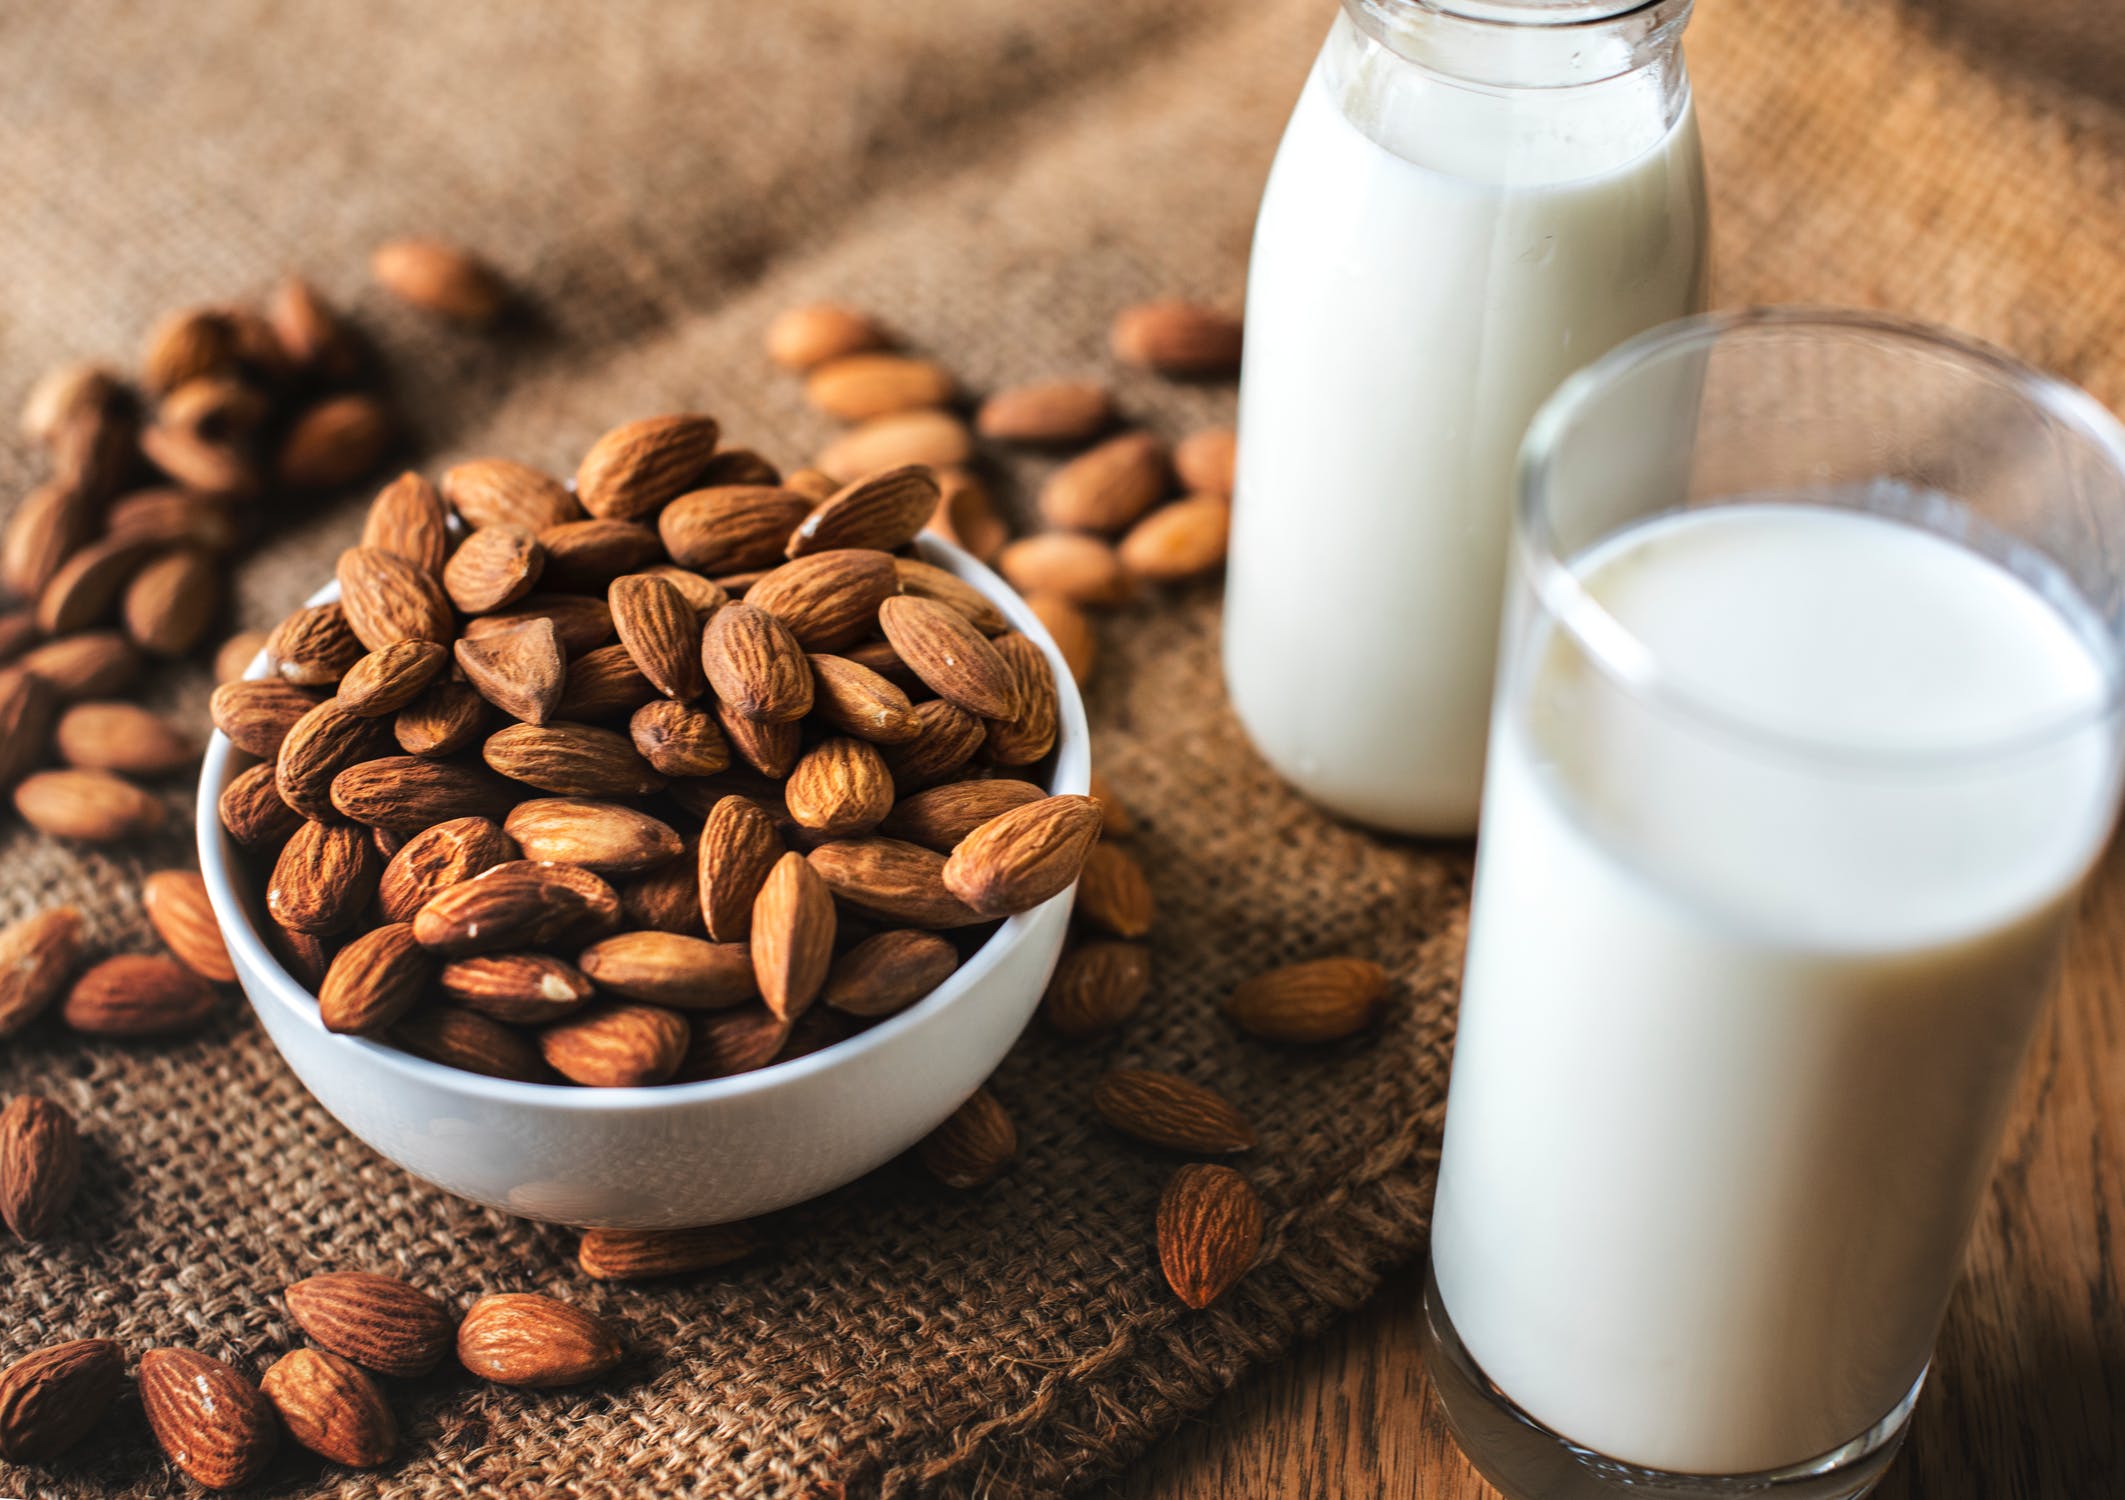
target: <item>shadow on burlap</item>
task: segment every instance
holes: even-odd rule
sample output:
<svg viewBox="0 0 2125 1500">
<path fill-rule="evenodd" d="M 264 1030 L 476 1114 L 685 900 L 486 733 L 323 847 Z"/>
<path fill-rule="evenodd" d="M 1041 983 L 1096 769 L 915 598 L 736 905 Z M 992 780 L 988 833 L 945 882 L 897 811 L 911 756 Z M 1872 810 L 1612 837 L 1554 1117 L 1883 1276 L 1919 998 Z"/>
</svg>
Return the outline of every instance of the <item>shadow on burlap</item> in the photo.
<svg viewBox="0 0 2125 1500">
<path fill-rule="evenodd" d="M 1030 1035 L 994 1080 L 1020 1125 L 1021 1160 L 989 1191 L 954 1196 L 901 1164 L 795 1215 L 785 1247 L 754 1264 L 676 1286 L 595 1287 L 571 1270 L 572 1236 L 451 1201 L 390 1168 L 310 1103 L 239 1005 L 205 1038 L 152 1048 L 87 1046 L 44 1028 L 0 1057 L 0 1094 L 37 1087 L 76 1110 L 90 1139 L 85 1193 L 62 1240 L 0 1249 L 9 1302 L 0 1359 L 67 1335 L 191 1346 L 261 1367 L 295 1340 L 278 1288 L 326 1267 L 387 1269 L 463 1303 L 486 1290 L 550 1288 L 626 1323 L 637 1354 L 615 1379 L 584 1391 L 518 1394 L 446 1377 L 393 1389 L 406 1455 L 379 1481 L 284 1453 L 263 1491 L 283 1494 L 1046 1493 L 1107 1475 L 1238 1377 L 1359 1302 L 1422 1248 L 1467 884 L 1466 851 L 1376 841 L 1311 813 L 1253 760 L 1220 695 L 1214 593 L 1205 588 L 1110 616 L 1091 704 L 1098 761 L 1145 824 L 1137 844 L 1161 897 L 1156 997 L 1119 1038 L 1084 1047 Z M 64 355 L 129 357 L 148 318 L 171 304 L 241 294 L 299 267 L 379 328 L 429 467 L 495 452 L 566 470 L 606 426 L 657 410 L 704 409 L 775 459 L 800 462 L 829 431 L 757 352 L 764 321 L 787 301 L 830 295 L 878 310 L 977 389 L 1048 374 L 1110 374 L 1103 329 L 1116 306 L 1147 294 L 1192 293 L 1237 306 L 1259 180 L 1329 11 L 1322 5 L 980 0 L 899 5 L 275 5 L 239 0 L 172 18 L 91 6 L 5 17 L 0 262 L 11 282 L 0 398 Z M 1969 33 L 1999 18 L 1974 0 L 1920 23 L 1888 5 L 1789 0 L 1701 18 L 1693 47 L 1714 174 L 1723 300 L 1804 298 L 1897 306 L 2005 342 L 2117 399 L 2125 387 L 2125 223 L 2114 106 L 2028 48 L 1994 81 Z M 1100 1070 L 1124 1062 L 1180 1069 L 1241 1101 L 1263 1137 L 1244 1165 L 1272 1210 L 1264 1263 L 1218 1308 L 1191 1315 L 1162 1291 L 1150 1243 L 1156 1196 L 1172 1163 L 1101 1128 L 1085 1102 Z M 1399 979 L 1389 1022 L 1374 1043 L 1299 1056 L 1239 1040 L 1212 1009 L 1233 982 L 1279 961 L 1346 950 L 1379 957 Z M 433 328 L 363 286 L 366 247 L 396 232 L 436 232 L 483 247 L 533 294 L 539 323 L 492 342 Z M 106 949 L 151 944 L 136 902 L 140 875 L 190 858 L 183 837 L 112 856 L 56 847 L 9 824 L 0 838 L 0 919 L 64 898 L 85 906 Z M 264 626 L 320 583 L 359 525 L 357 500 L 283 516 L 238 585 L 239 623 Z M 50 1471 L 0 1471 L 0 1490 L 72 1495 L 181 1493 L 131 1410 Z M 1174 436 L 1230 414 L 1230 392 L 1115 376 L 1129 412 Z M 202 724 L 204 676 L 188 672 L 155 693 Z M 1045 466 L 1015 461 L 995 477 L 1022 496 Z M 19 445 L 0 456 L 14 492 L 35 474 Z"/>
</svg>

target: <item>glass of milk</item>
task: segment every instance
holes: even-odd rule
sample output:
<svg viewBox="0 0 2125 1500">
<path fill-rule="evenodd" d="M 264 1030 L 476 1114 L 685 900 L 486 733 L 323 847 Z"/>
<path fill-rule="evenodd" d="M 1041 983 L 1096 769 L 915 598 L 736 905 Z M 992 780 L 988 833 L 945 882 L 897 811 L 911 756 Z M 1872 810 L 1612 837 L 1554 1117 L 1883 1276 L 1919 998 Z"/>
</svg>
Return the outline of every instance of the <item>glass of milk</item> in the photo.
<svg viewBox="0 0 2125 1500">
<path fill-rule="evenodd" d="M 1841 1497 L 1865 1493 L 1891 1459 L 1919 1390 L 2065 928 L 2118 808 L 2125 596 L 2125 429 L 2083 393 L 1955 337 L 1858 314 L 1769 312 L 1686 320 L 1638 338 L 1567 382 L 1536 418 L 1523 454 L 1467 962 L 1437 1199 L 1425 1317 L 1431 1367 L 1463 1448 L 1507 1495 L 1554 1500 L 1613 1495 Z"/>
<path fill-rule="evenodd" d="M 1230 697 L 1252 741 L 1283 778 L 1334 813 L 1395 832 L 1463 837 L 1476 827 L 1506 562 L 1514 456 L 1532 414 L 1565 376 L 1629 337 L 1705 306 L 1708 220 L 1698 131 L 1679 45 L 1690 0 L 1345 0 L 1281 142 L 1260 206 L 1249 273 L 1235 502 L 1224 615 L 1224 662 Z"/>
</svg>

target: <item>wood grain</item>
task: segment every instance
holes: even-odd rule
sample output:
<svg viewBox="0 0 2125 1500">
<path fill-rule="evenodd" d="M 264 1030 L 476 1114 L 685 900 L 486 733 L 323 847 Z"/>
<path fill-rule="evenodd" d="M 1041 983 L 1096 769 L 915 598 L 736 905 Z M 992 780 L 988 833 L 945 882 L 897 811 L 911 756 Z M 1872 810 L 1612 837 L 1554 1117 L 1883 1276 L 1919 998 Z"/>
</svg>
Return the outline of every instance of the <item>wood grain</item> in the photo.
<svg viewBox="0 0 2125 1500">
<path fill-rule="evenodd" d="M 2084 900 L 2082 920 L 2069 945 L 2059 989 L 2027 1064 L 1997 1169 L 1906 1447 L 1876 1493 L 1878 1500 L 2085 1500 L 2125 1495 L 2125 1058 L 2125 854 L 2114 846 Z M 1257 1372 L 1199 1421 L 1162 1445 L 1110 1493 L 1132 1500 L 1396 1495 L 1425 1500 L 1496 1500 L 1455 1448 L 1421 1366 L 1416 1333 L 1418 1275 L 1412 1269 L 1392 1281 L 1367 1308 L 1292 1359 Z"/>
</svg>

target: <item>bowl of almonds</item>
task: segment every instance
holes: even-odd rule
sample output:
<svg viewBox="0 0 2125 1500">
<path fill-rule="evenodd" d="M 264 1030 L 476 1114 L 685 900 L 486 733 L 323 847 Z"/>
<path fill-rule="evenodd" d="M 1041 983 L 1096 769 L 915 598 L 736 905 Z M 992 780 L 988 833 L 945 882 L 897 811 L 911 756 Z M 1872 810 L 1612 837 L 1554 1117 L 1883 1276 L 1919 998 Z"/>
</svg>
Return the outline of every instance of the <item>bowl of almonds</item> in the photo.
<svg viewBox="0 0 2125 1500">
<path fill-rule="evenodd" d="M 916 1144 L 982 1084 L 1032 1016 L 1063 943 L 1077 874 L 1100 832 L 1083 707 L 1055 644 L 1023 600 L 970 555 L 924 531 L 940 498 L 936 477 L 915 465 L 839 483 L 725 446 L 712 418 L 678 414 L 626 424 L 597 442 L 570 485 L 522 464 L 491 458 L 386 485 L 328 585 L 280 625 L 246 677 L 218 688 L 198 814 L 202 871 L 239 980 L 272 1040 L 310 1092 L 355 1135 L 412 1173 L 462 1196 L 526 1217 L 605 1228 L 678 1227 L 751 1217 L 841 1186 Z"/>
</svg>

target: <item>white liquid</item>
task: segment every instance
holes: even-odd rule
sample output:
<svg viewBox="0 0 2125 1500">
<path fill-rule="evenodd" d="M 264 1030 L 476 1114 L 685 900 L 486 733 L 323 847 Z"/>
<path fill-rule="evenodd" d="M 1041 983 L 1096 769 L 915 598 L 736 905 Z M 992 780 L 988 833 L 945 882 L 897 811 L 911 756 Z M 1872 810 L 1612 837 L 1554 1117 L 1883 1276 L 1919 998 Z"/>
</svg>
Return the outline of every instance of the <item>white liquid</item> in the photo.
<svg viewBox="0 0 2125 1500">
<path fill-rule="evenodd" d="M 2076 889 L 2108 829 L 2116 746 L 2105 717 L 2008 763 L 1993 757 L 1926 772 L 1811 760 L 1633 703 L 1555 631 L 1520 648 L 1530 680 L 1501 704 L 1494 740 L 1432 1248 L 1445 1310 L 1484 1373 L 1541 1422 L 1602 1454 L 1664 1470 L 1737 1474 L 1804 1461 L 1854 1437 L 1896 1405 L 1926 1364 Z M 1589 590 L 1691 693 L 1761 731 L 1889 752 L 1992 740 L 2101 702 L 2107 667 L 2087 635 L 2009 571 L 1928 532 L 1852 511 L 1754 503 L 1670 516 L 1619 534 L 1576 567 Z"/>
<path fill-rule="evenodd" d="M 1333 67 L 1357 43 L 1341 21 L 1292 116 L 1263 197 L 1250 266 L 1235 512 L 1225 611 L 1225 669 L 1232 700 L 1251 738 L 1279 774 L 1334 812 L 1395 831 L 1455 836 L 1475 827 L 1497 640 L 1514 461 L 1527 422 L 1564 376 L 1635 333 L 1703 306 L 1706 241 L 1701 157 L 1694 115 L 1686 108 L 1670 128 L 1645 79 L 1506 97 L 1462 89 L 1379 54 Z"/>
</svg>

